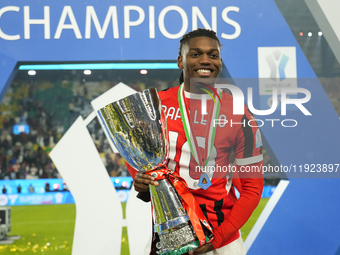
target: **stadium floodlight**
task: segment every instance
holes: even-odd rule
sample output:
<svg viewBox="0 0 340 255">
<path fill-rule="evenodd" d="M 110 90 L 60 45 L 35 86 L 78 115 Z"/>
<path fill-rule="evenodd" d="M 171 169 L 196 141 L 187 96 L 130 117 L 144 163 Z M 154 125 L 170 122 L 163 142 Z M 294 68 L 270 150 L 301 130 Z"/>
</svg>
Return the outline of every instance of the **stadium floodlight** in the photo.
<svg viewBox="0 0 340 255">
<path fill-rule="evenodd" d="M 36 71 L 34 70 L 29 70 L 28 73 L 28 75 L 35 75 L 36 73 Z"/>
<path fill-rule="evenodd" d="M 312 36 L 312 32 L 308 32 L 308 36 L 311 37 Z"/>
<path fill-rule="evenodd" d="M 322 36 L 323 34 L 320 30 L 318 33 L 319 36 Z"/>
<path fill-rule="evenodd" d="M 84 74 L 87 75 L 91 75 L 91 70 L 84 70 Z"/>
</svg>

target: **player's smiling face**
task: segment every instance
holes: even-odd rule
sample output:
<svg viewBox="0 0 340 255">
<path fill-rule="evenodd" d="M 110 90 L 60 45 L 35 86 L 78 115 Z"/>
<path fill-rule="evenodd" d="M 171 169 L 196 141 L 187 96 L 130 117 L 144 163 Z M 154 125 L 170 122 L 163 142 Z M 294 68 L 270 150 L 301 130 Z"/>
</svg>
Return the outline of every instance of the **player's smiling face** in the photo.
<svg viewBox="0 0 340 255">
<path fill-rule="evenodd" d="M 203 37 L 195 37 L 189 40 L 187 44 L 183 46 L 182 51 L 182 55 L 178 57 L 178 67 L 183 70 L 185 84 L 190 84 L 190 78 L 217 78 L 222 68 L 222 60 L 220 56 L 220 47 L 217 41 L 211 38 L 202 36 Z"/>
</svg>

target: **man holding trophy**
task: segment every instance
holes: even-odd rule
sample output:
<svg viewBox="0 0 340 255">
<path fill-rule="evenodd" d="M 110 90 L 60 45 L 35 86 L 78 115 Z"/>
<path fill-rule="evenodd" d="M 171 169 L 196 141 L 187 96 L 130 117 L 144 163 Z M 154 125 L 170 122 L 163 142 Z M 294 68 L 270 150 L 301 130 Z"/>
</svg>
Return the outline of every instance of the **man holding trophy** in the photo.
<svg viewBox="0 0 340 255">
<path fill-rule="evenodd" d="M 119 103 L 101 111 L 101 118 L 111 132 L 113 141 L 128 164 L 128 169 L 134 180 L 134 186 L 141 199 L 152 202 L 154 232 L 150 254 L 199 254 L 220 255 L 230 254 L 237 255 L 246 254 L 240 234 L 240 229 L 248 219 L 260 201 L 263 187 L 263 173 L 244 174 L 242 169 L 253 167 L 261 169 L 263 156 L 261 152 L 262 144 L 261 136 L 256 124 L 248 124 L 254 117 L 246 107 L 243 115 L 233 115 L 233 97 L 227 93 L 215 88 L 216 80 L 222 68 L 222 60 L 220 56 L 221 45 L 214 30 L 198 29 L 185 34 L 180 42 L 180 49 L 177 63 L 182 72 L 179 86 L 158 93 L 150 89 L 137 96 L 129 97 Z M 236 198 L 234 186 L 240 193 L 240 199 Z"/>
</svg>

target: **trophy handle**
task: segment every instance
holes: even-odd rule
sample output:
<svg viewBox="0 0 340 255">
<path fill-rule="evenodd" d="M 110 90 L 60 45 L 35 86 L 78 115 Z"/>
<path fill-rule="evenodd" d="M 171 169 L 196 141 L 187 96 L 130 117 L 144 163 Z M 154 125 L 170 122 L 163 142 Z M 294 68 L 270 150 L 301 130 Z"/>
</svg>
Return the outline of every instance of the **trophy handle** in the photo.
<svg viewBox="0 0 340 255">
<path fill-rule="evenodd" d="M 151 99 L 154 105 L 154 106 L 158 108 L 159 106 L 160 100 L 158 96 L 157 90 L 154 88 L 149 88 Z"/>
</svg>

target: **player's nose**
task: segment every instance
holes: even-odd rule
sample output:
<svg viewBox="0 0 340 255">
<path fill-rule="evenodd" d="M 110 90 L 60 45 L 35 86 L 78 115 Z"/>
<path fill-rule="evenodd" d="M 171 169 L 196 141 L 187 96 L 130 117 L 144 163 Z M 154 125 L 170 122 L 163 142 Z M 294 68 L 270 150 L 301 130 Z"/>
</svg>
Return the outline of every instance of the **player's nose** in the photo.
<svg viewBox="0 0 340 255">
<path fill-rule="evenodd" d="M 200 63 L 203 64 L 210 64 L 211 62 L 210 63 L 210 59 L 208 55 L 209 54 L 202 54 L 200 58 Z"/>
</svg>

